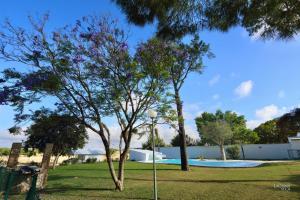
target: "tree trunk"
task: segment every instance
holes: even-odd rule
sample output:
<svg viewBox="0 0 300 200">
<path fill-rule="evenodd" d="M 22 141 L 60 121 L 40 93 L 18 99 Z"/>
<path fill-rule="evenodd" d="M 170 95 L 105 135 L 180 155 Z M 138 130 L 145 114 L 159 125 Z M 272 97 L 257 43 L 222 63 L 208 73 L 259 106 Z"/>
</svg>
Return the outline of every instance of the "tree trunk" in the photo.
<svg viewBox="0 0 300 200">
<path fill-rule="evenodd" d="M 178 126 L 179 130 L 178 130 L 180 141 L 180 146 L 181 164 L 181 170 L 186 171 L 188 171 L 189 170 L 188 159 L 186 148 L 186 138 L 184 125 L 183 110 L 183 106 L 180 97 L 179 92 L 176 88 L 175 91 L 175 98 L 177 110 L 178 122 Z"/>
<path fill-rule="evenodd" d="M 126 158 L 127 153 L 123 152 L 121 156 L 120 157 L 119 163 L 118 174 L 118 179 L 120 184 L 119 187 L 119 188 L 121 192 L 124 188 L 124 169 Z"/>
<path fill-rule="evenodd" d="M 225 152 L 224 145 L 220 145 L 220 149 L 221 157 L 222 160 L 226 161 L 226 156 Z"/>
<path fill-rule="evenodd" d="M 114 168 L 114 167 L 111 155 L 109 151 L 106 151 L 106 157 L 109 168 L 109 171 L 110 173 L 116 188 L 115 189 L 119 191 L 122 191 L 124 189 L 123 185 L 123 181 L 120 181 L 116 175 Z"/>
<path fill-rule="evenodd" d="M 119 191 L 123 191 L 124 189 L 124 167 L 129 149 L 129 143 L 125 145 L 124 151 L 119 153 L 121 154 L 120 156 L 118 173 L 118 177 L 116 174 L 112 160 L 112 157 L 109 149 L 109 145 L 104 142 L 104 146 L 105 146 L 107 162 L 108 164 L 110 173 L 114 182 L 116 188 L 115 189 Z"/>
<path fill-rule="evenodd" d="M 52 168 L 55 169 L 56 167 L 56 165 L 60 156 L 59 153 L 56 157 L 55 155 L 55 158 L 53 162 Z"/>
<path fill-rule="evenodd" d="M 245 155 L 243 145 L 242 144 L 240 145 L 241 147 L 243 157 L 243 160 L 245 160 Z"/>
</svg>

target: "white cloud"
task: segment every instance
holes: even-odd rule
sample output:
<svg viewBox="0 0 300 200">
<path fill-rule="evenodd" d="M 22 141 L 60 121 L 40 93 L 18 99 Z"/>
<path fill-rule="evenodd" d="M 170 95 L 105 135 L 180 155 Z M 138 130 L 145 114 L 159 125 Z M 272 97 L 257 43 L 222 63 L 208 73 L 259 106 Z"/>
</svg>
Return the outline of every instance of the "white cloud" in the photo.
<svg viewBox="0 0 300 200">
<path fill-rule="evenodd" d="M 262 27 L 252 34 L 248 34 L 250 33 L 246 30 L 244 28 L 242 31 L 242 36 L 245 37 L 250 37 L 251 42 L 252 41 L 256 41 L 262 39 L 262 36 L 263 32 L 269 27 L 265 22 Z"/>
<path fill-rule="evenodd" d="M 242 98 L 250 95 L 252 91 L 253 87 L 253 85 L 254 85 L 252 80 L 247 80 L 249 81 L 245 81 L 240 84 L 234 91 L 235 94 L 240 98 Z"/>
<path fill-rule="evenodd" d="M 214 94 L 212 97 L 213 100 L 218 100 L 220 98 L 219 94 Z"/>
<path fill-rule="evenodd" d="M 10 134 L 8 130 L 0 130 L 0 147 L 11 147 L 12 143 L 15 142 L 22 142 L 26 137 L 22 134 L 14 135 Z"/>
<path fill-rule="evenodd" d="M 257 127 L 262 123 L 264 123 L 262 121 L 258 120 L 248 120 L 246 123 L 247 128 L 252 129 L 256 128 Z"/>
<path fill-rule="evenodd" d="M 184 103 L 183 111 L 184 111 L 183 113 L 185 120 L 193 120 L 203 112 L 201 108 L 200 103 L 186 103 L 185 105 Z"/>
<path fill-rule="evenodd" d="M 265 121 L 273 119 L 273 118 L 278 116 L 282 114 L 287 111 L 287 109 L 286 107 L 278 108 L 276 105 L 272 104 L 270 105 L 269 105 L 257 110 L 256 111 L 255 113 L 257 118 L 262 120 Z"/>
<path fill-rule="evenodd" d="M 212 86 L 218 83 L 221 77 L 221 76 L 222 75 L 218 74 L 216 75 L 210 80 L 208 81 L 210 82 L 208 82 L 210 86 Z"/>
<path fill-rule="evenodd" d="M 278 93 L 278 98 L 284 98 L 285 96 L 285 91 L 284 90 L 280 90 Z"/>
<path fill-rule="evenodd" d="M 247 121 L 247 127 L 252 129 L 255 128 L 260 125 L 260 124 L 273 119 L 280 116 L 289 111 L 293 108 L 292 107 L 288 108 L 287 107 L 283 107 L 279 108 L 279 107 L 273 104 L 269 104 L 271 105 L 268 105 L 256 110 L 255 113 L 256 119 Z"/>
</svg>

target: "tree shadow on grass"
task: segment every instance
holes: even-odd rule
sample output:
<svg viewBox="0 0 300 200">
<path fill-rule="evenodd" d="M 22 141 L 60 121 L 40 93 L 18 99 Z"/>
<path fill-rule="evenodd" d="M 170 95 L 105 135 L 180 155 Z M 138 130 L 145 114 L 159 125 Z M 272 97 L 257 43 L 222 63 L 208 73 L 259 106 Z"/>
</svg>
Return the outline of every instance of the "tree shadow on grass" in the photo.
<svg viewBox="0 0 300 200">
<path fill-rule="evenodd" d="M 78 168 L 74 169 L 70 169 L 70 171 L 103 171 L 107 172 L 109 170 L 107 169 L 89 169 L 83 168 L 81 169 Z M 153 169 L 151 168 L 126 168 L 125 171 L 153 171 Z M 181 171 L 180 168 L 176 169 L 177 168 L 158 168 L 155 170 L 160 171 Z M 117 171 L 117 168 L 116 169 Z"/>
<path fill-rule="evenodd" d="M 55 181 L 62 180 L 73 179 L 75 180 L 79 178 L 99 178 L 99 176 L 84 176 L 80 175 L 76 176 L 75 175 L 71 176 L 63 175 L 51 175 L 48 177 L 48 181 Z"/>
<path fill-rule="evenodd" d="M 224 184 L 231 183 L 249 182 L 286 182 L 299 183 L 299 180 L 281 180 L 275 179 L 259 179 L 245 180 L 241 179 L 235 180 L 202 180 L 184 179 L 160 179 L 158 178 L 157 182 L 178 182 L 195 183 L 226 183 Z M 126 180 L 141 181 L 151 182 L 153 181 L 152 179 L 136 178 L 126 178 Z"/>
<path fill-rule="evenodd" d="M 89 194 L 89 192 L 97 192 L 106 191 L 117 192 L 115 189 L 111 188 L 103 188 L 99 187 L 95 188 L 89 187 L 75 187 L 59 184 L 55 185 L 54 184 L 53 188 L 50 188 L 42 190 L 39 193 L 43 195 L 52 195 L 60 193 L 62 195 L 64 195 L 64 193 L 75 192 L 81 191 L 84 192 L 88 192 L 83 195 L 84 194 L 65 194 L 65 196 L 68 196 L 71 200 L 73 196 L 74 197 L 83 197 L 83 196 L 87 198 L 100 198 L 102 197 L 106 199 L 109 199 L 109 197 L 105 196 L 105 194 L 99 194 L 97 195 Z M 133 199 L 150 200 L 151 198 L 131 197 L 127 197 L 115 195 L 114 195 L 110 198 L 114 199 Z"/>
<path fill-rule="evenodd" d="M 292 183 L 295 185 L 291 186 L 289 191 L 292 192 L 296 192 L 300 194 L 300 174 L 291 174 L 293 175 L 288 175 L 286 179 L 282 180 L 281 181 Z M 280 185 L 278 186 L 282 185 L 280 186 L 283 187 L 283 188 L 287 186 L 286 184 L 278 184 Z"/>
</svg>

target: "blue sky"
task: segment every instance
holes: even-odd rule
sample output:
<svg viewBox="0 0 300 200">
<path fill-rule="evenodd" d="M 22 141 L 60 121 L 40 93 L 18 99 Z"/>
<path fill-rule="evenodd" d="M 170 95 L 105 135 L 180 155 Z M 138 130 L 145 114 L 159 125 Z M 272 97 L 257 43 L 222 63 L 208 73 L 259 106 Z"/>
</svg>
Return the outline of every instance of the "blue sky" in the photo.
<svg viewBox="0 0 300 200">
<path fill-rule="evenodd" d="M 300 37 L 290 41 L 262 41 L 257 37 L 249 37 L 247 32 L 242 27 L 236 27 L 226 33 L 214 32 L 202 32 L 199 37 L 209 44 L 216 57 L 210 60 L 205 59 L 206 67 L 202 75 L 192 74 L 185 83 L 182 92 L 188 135 L 197 136 L 193 119 L 203 111 L 213 112 L 217 109 L 231 110 L 244 115 L 248 121 L 248 125 L 251 129 L 260 123 L 278 116 L 300 105 L 300 92 L 298 88 L 300 84 L 300 69 L 299 65 L 300 61 L 299 51 L 300 45 Z M 47 27 L 52 30 L 74 22 L 79 18 L 86 15 L 104 15 L 108 14 L 118 19 L 124 27 L 130 27 L 130 42 L 132 49 L 139 41 L 144 41 L 152 35 L 155 30 L 154 26 L 138 27 L 128 25 L 120 9 L 108 0 L 70 0 L 66 1 L 52 0 L 39 1 L 35 0 L 20 1 L 12 0 L 10 1 L 2 2 L 2 10 L 0 14 L 0 23 L 7 17 L 17 25 L 28 27 L 27 16 L 50 12 L 50 20 Z M 10 146 L 12 141 L 20 141 L 23 137 L 9 135 L 6 131 L 13 123 L 13 110 L 6 106 L 0 106 L 0 146 Z M 169 141 L 173 137 L 174 132 L 161 126 L 161 133 L 165 140 Z M 94 135 L 86 148 L 100 148 L 98 136 Z M 0 70 L 13 65 L 0 61 Z M 135 140 L 134 145 L 139 146 L 141 141 Z M 112 129 L 118 130 L 112 123 Z"/>
</svg>

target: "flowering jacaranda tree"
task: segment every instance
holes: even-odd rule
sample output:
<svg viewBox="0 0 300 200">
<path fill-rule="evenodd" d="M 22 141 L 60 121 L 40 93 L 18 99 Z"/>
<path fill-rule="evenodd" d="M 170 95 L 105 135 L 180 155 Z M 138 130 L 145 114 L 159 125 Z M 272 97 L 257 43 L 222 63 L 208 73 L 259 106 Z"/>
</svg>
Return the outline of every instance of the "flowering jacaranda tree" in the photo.
<svg viewBox="0 0 300 200">
<path fill-rule="evenodd" d="M 189 170 L 188 161 L 188 157 L 186 151 L 186 137 L 184 125 L 183 108 L 183 103 L 181 99 L 180 91 L 182 88 L 185 81 L 189 74 L 193 72 L 200 73 L 203 71 L 203 57 L 206 56 L 210 57 L 214 55 L 209 51 L 209 46 L 200 40 L 198 36 L 195 36 L 189 43 L 185 43 L 178 41 L 168 41 L 155 38 L 151 39 L 147 43 L 140 44 L 138 52 L 138 57 L 143 58 L 141 61 L 143 65 L 150 66 L 163 66 L 164 72 L 160 72 L 165 74 L 168 80 L 168 84 L 171 86 L 172 90 L 173 101 L 176 106 L 176 119 L 174 117 L 174 113 L 170 112 L 165 112 L 164 119 L 172 119 L 167 121 L 171 122 L 172 127 L 176 128 L 179 135 L 180 141 L 181 164 L 181 168 L 184 172 Z M 177 122 L 177 125 L 174 124 L 174 118 Z M 143 61 L 147 61 L 146 63 Z M 170 109 L 167 110 L 171 111 Z"/>
<path fill-rule="evenodd" d="M 129 53 L 126 32 L 118 27 L 116 20 L 111 20 L 107 17 L 89 16 L 77 21 L 75 25 L 68 26 L 51 33 L 47 32 L 45 28 L 48 15 L 38 21 L 29 18 L 33 28 L 29 31 L 22 28 L 13 26 L 10 22 L 6 22 L 4 32 L 0 33 L 0 56 L 2 60 L 10 61 L 14 64 L 18 63 L 30 68 L 18 71 L 12 68 L 6 69 L 1 80 L 2 88 L 0 92 L 0 104 L 8 104 L 16 107 L 16 121 L 19 122 L 30 117 L 24 110 L 28 104 L 38 101 L 43 101 L 45 96 L 51 96 L 57 99 L 56 105 L 59 110 L 63 110 L 76 117 L 87 128 L 99 135 L 104 145 L 109 170 L 117 190 L 124 190 L 124 166 L 128 153 L 133 135 L 141 127 L 146 125 L 145 111 L 149 109 L 160 109 L 166 89 L 166 75 L 161 72 L 164 66 L 153 66 L 143 64 L 149 62 L 147 57 L 141 57 Z M 120 155 L 118 171 L 115 171 L 111 155 L 111 137 L 110 128 L 104 123 L 107 116 L 116 118 L 120 126 Z"/>
</svg>

